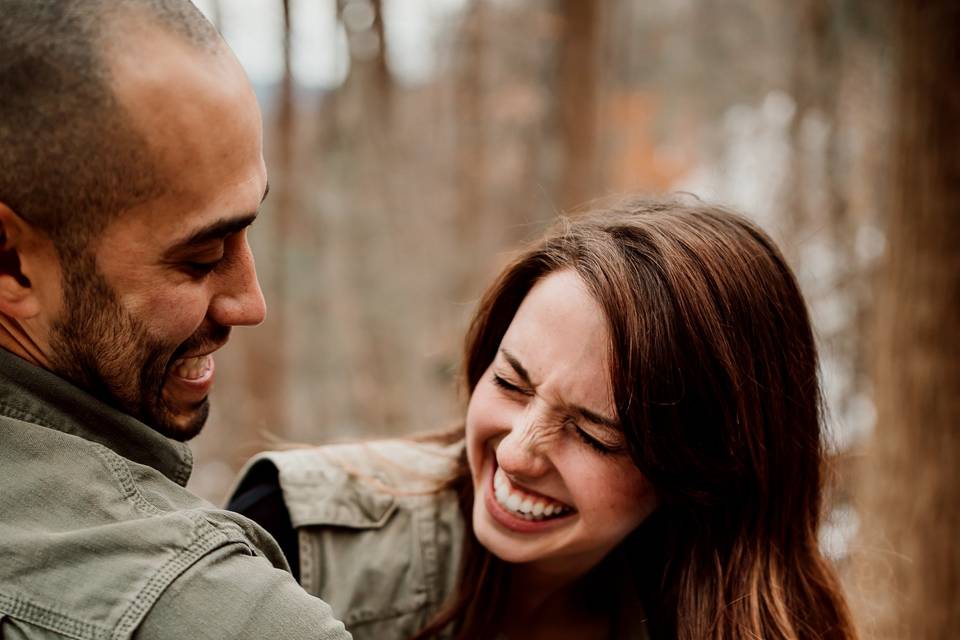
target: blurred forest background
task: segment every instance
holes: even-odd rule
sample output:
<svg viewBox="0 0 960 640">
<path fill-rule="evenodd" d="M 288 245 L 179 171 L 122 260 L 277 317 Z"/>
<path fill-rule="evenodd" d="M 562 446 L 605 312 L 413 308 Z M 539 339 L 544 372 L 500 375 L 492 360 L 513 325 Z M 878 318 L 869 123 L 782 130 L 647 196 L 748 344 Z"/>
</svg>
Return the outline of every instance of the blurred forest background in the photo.
<svg viewBox="0 0 960 640">
<path fill-rule="evenodd" d="M 835 481 L 821 544 L 841 570 L 865 638 L 952 638 L 960 626 L 958 422 L 960 418 L 960 241 L 956 211 L 960 200 L 958 2 L 900 0 L 600 0 L 195 0 L 234 48 L 255 84 L 263 109 L 271 194 L 251 236 L 270 313 L 264 326 L 237 332 L 219 359 L 212 421 L 193 446 L 198 460 L 190 488 L 218 503 L 247 457 L 282 440 L 309 443 L 397 434 L 452 425 L 463 414 L 457 379 L 462 335 L 476 299 L 513 250 L 565 212 L 574 213 L 599 197 L 630 192 L 657 194 L 685 191 L 741 209 L 779 241 L 805 289 L 820 340 Z"/>
</svg>

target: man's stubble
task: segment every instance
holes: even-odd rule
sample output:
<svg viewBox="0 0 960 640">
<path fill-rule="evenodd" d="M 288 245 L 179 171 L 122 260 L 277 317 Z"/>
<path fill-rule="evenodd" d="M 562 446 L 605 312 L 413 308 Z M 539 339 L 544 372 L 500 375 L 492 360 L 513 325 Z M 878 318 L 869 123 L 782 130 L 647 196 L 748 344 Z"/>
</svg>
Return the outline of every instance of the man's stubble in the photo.
<svg viewBox="0 0 960 640">
<path fill-rule="evenodd" d="M 206 398 L 194 409 L 186 422 L 176 422 L 174 413 L 164 404 L 162 392 L 169 366 L 177 353 L 185 353 L 193 346 L 225 338 L 226 328 L 222 328 L 224 334 L 214 337 L 205 337 L 198 332 L 181 344 L 168 345 L 152 336 L 142 322 L 123 307 L 115 291 L 96 267 L 95 258 L 90 251 L 77 252 L 62 263 L 72 265 L 63 275 L 64 311 L 51 328 L 51 366 L 55 372 L 104 402 L 140 420 L 167 437 L 182 441 L 190 440 L 200 432 L 209 415 L 209 402 Z"/>
</svg>

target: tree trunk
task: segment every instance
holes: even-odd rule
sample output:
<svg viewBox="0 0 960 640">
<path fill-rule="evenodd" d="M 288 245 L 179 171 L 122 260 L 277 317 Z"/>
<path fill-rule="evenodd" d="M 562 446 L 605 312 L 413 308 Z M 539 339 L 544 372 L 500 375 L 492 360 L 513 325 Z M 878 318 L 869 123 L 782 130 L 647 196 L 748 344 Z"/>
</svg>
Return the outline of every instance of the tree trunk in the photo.
<svg viewBox="0 0 960 640">
<path fill-rule="evenodd" d="M 253 423 L 269 426 L 280 433 L 287 428 L 287 412 L 288 400 L 285 376 L 287 351 L 289 288 L 289 275 L 284 258 L 292 232 L 293 209 L 295 205 L 294 188 L 294 140 L 295 136 L 294 83 L 292 72 L 292 26 L 289 0 L 282 0 L 283 36 L 282 53 L 284 68 L 276 109 L 276 120 L 272 128 L 276 138 L 273 155 L 269 221 L 273 245 L 270 250 L 274 260 L 265 265 L 261 260 L 261 279 L 270 295 L 268 320 L 259 330 L 260 339 L 250 343 L 248 374 L 248 387 L 253 407 Z"/>
<path fill-rule="evenodd" d="M 475 289 L 472 266 L 479 256 L 473 255 L 488 210 L 487 199 L 488 172 L 487 123 L 485 116 L 485 73 L 488 9 L 484 0 L 472 2 L 462 26 L 461 59 L 455 78 L 456 131 L 455 150 L 457 203 L 455 244 L 462 248 L 461 263 L 453 266 L 458 272 L 452 279 L 451 299 L 466 299 Z"/>
<path fill-rule="evenodd" d="M 581 0 L 563 0 L 560 4 L 564 28 L 559 54 L 559 95 L 560 125 L 564 154 L 564 171 L 560 187 L 560 209 L 575 208 L 602 194 L 595 193 L 598 174 L 596 158 L 597 100 L 597 49 L 600 3 Z"/>
<path fill-rule="evenodd" d="M 952 0 L 898 0 L 895 26 L 899 33 L 897 102 L 895 109 L 887 262 L 878 282 L 876 369 L 877 429 L 865 458 L 861 489 L 861 546 L 852 591 L 861 600 L 855 604 L 865 637 L 883 639 L 955 639 L 960 628 L 960 362 L 960 224 L 957 213 L 960 204 L 960 30 L 960 4 Z"/>
</svg>

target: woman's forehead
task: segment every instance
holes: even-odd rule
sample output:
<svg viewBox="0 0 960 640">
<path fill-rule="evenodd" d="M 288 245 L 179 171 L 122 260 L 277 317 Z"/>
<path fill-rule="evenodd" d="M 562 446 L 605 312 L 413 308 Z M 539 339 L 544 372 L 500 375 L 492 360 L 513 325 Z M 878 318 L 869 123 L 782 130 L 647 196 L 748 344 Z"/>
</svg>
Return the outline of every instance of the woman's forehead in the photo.
<svg viewBox="0 0 960 640">
<path fill-rule="evenodd" d="M 520 364 L 533 385 L 558 395 L 558 401 L 584 406 L 602 415 L 611 415 L 611 400 L 609 334 L 603 310 L 588 292 L 584 283 L 574 271 L 564 270 L 547 276 L 533 287 L 521 304 L 502 341 L 498 360 L 512 366 Z"/>
</svg>

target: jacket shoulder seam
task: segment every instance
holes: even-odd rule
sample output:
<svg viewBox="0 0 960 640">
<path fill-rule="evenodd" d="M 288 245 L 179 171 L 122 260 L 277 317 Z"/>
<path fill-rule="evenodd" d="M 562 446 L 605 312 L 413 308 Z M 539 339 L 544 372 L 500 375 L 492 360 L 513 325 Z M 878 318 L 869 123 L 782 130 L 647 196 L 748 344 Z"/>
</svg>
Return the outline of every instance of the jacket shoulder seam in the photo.
<svg viewBox="0 0 960 640">
<path fill-rule="evenodd" d="M 156 515 L 163 512 L 146 499 L 140 491 L 124 459 L 107 447 L 91 440 L 83 439 L 83 443 L 98 457 L 120 490 L 121 497 L 129 501 L 140 511 L 148 515 Z M 49 428 L 55 428 L 29 413 L 12 406 L 5 402 L 0 402 L 0 415 L 12 419 Z"/>
<path fill-rule="evenodd" d="M 191 566 L 215 549 L 228 544 L 239 544 L 249 549 L 251 545 L 239 531 L 214 526 L 204 519 L 192 518 L 197 526 L 196 535 L 180 552 L 176 554 L 155 571 L 135 597 L 129 607 L 121 614 L 111 638 L 126 638 L 136 629 L 172 582 Z"/>
<path fill-rule="evenodd" d="M 158 515 L 164 512 L 148 501 L 140 490 L 125 460 L 120 456 L 106 447 L 94 442 L 90 442 L 91 449 L 101 460 L 117 484 L 121 495 L 140 511 L 147 515 Z"/>
<path fill-rule="evenodd" d="M 24 408 L 7 400 L 0 401 L 0 415 L 9 418 L 23 422 L 49 428 L 56 429 L 56 427 L 48 421 Z"/>
<path fill-rule="evenodd" d="M 0 593 L 0 612 L 13 619 L 22 621 L 75 640 L 106 640 L 110 638 L 109 630 L 99 625 L 79 619 L 59 611 L 52 606 L 38 604 L 17 596 Z"/>
</svg>

